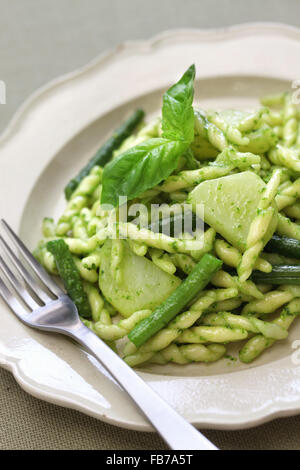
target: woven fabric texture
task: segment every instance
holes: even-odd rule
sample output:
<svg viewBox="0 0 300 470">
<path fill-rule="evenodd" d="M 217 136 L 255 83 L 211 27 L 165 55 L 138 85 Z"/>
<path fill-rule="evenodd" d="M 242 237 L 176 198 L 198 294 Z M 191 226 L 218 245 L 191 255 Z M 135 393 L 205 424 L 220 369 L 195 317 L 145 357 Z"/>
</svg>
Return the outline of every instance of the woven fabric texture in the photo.
<svg viewBox="0 0 300 470">
<path fill-rule="evenodd" d="M 156 433 L 143 433 L 125 430 L 99 421 L 76 411 L 56 406 L 37 399 L 24 392 L 16 383 L 12 375 L 5 370 L 0 370 L 0 449 L 41 450 L 39 449 L 61 450 L 93 449 L 100 450 L 161 450 L 167 447 Z M 237 431 L 225 431 L 205 430 L 204 434 L 221 449 L 260 449 L 289 449 L 298 450 L 300 446 L 300 416 L 288 418 L 283 418 L 252 429 Z"/>
</svg>

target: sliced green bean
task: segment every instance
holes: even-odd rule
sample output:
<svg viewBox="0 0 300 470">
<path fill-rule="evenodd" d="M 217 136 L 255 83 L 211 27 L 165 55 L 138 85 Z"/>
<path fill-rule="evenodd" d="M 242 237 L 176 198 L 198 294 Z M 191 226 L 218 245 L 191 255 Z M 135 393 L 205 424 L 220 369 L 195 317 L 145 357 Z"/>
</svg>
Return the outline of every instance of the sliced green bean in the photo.
<svg viewBox="0 0 300 470">
<path fill-rule="evenodd" d="M 80 182 L 88 175 L 90 171 L 95 165 L 104 166 L 112 157 L 114 150 L 120 147 L 123 141 L 129 136 L 144 117 L 144 111 L 139 109 L 138 108 L 124 124 L 117 129 L 116 129 L 112 136 L 102 145 L 95 155 L 79 173 L 68 184 L 65 188 L 65 195 L 67 200 L 69 200 L 72 194 L 76 189 Z"/>
<path fill-rule="evenodd" d="M 169 297 L 166 301 L 162 304 L 147 318 L 141 321 L 131 332 L 128 336 L 131 341 L 138 347 L 144 343 L 167 324 L 181 311 L 183 307 L 195 297 L 197 293 L 203 289 L 207 285 L 214 273 L 218 271 L 221 268 L 222 262 L 211 255 L 205 254 L 199 263 L 195 267 L 191 273 Z"/>
</svg>

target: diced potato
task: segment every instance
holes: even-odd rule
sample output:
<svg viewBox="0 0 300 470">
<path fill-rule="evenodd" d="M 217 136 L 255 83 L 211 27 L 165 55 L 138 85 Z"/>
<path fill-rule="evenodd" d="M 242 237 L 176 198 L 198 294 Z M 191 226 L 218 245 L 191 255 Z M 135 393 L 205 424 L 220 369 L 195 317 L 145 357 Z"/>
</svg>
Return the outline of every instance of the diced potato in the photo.
<svg viewBox="0 0 300 470">
<path fill-rule="evenodd" d="M 126 241 L 122 239 L 123 248 L 123 252 L 119 267 L 122 282 L 118 283 L 112 276 L 111 263 L 111 240 L 107 240 L 101 250 L 101 259 L 99 277 L 99 286 L 105 297 L 124 317 L 129 317 L 133 312 L 143 309 L 154 309 L 159 305 L 177 288 L 181 281 L 178 277 L 169 274 L 163 271 L 151 261 L 142 256 L 135 255 L 130 249 Z"/>
<path fill-rule="evenodd" d="M 197 213 L 197 204 L 204 204 L 204 220 L 230 243 L 241 251 L 245 251 L 246 247 L 246 242 L 250 226 L 257 213 L 257 208 L 263 191 L 266 186 L 262 179 L 254 173 L 249 171 L 245 171 L 240 173 L 202 182 L 190 193 L 188 202 L 192 204 L 194 213 Z M 272 222 L 263 240 L 264 244 L 268 242 L 276 228 L 277 220 L 277 210 L 275 212 Z"/>
</svg>

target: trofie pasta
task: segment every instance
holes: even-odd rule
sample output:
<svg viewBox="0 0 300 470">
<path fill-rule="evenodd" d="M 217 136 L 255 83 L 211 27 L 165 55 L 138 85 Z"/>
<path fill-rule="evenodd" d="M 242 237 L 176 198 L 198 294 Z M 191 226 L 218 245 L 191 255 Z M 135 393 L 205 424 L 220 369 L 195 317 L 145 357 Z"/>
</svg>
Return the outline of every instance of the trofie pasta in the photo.
<svg viewBox="0 0 300 470">
<path fill-rule="evenodd" d="M 57 222 L 47 216 L 42 223 L 42 238 L 35 251 L 35 256 L 52 275 L 60 275 L 85 324 L 111 347 L 119 353 L 130 366 L 146 363 L 164 364 L 171 362 L 182 365 L 192 362 L 212 363 L 226 355 L 227 345 L 232 342 L 240 344 L 239 360 L 249 363 L 273 345 L 287 337 L 289 328 L 300 311 L 300 114 L 289 93 L 264 97 L 255 110 L 206 110 L 193 108 L 195 67 L 191 66 L 180 79 L 163 95 L 162 115 L 145 125 L 143 111 L 137 110 L 110 138 L 65 189 L 67 199 L 66 208 Z"/>
</svg>

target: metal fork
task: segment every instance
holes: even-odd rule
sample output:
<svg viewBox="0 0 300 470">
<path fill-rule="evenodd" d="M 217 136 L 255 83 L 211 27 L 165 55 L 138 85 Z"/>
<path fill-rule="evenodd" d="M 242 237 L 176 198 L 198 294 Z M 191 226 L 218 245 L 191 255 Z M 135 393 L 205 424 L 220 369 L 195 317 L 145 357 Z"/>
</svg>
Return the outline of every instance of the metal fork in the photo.
<svg viewBox="0 0 300 470">
<path fill-rule="evenodd" d="M 0 277 L 0 295 L 6 303 L 19 319 L 28 326 L 42 330 L 64 334 L 76 340 L 102 364 L 128 394 L 152 424 L 171 449 L 180 450 L 218 450 L 213 444 L 182 417 L 142 380 L 136 372 L 132 369 L 99 338 L 81 322 L 75 305 L 31 254 L 23 243 L 4 220 L 1 220 L 2 225 L 8 237 L 36 275 L 31 275 L 22 262 L 2 236 L 0 236 L 0 243 L 4 253 L 23 280 L 24 284 L 20 282 L 8 265 L 0 254 L 0 272 L 4 275 Z M 13 294 L 8 285 L 12 288 L 22 302 Z"/>
</svg>

